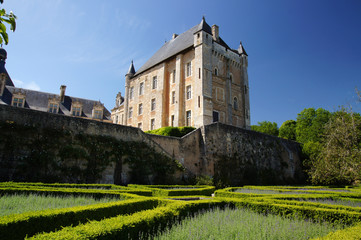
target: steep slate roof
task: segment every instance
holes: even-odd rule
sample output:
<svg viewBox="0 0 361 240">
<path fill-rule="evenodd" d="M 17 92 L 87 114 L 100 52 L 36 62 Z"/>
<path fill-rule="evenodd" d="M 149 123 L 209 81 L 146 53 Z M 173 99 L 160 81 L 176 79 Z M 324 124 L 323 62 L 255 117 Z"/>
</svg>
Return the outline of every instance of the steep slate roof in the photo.
<svg viewBox="0 0 361 240">
<path fill-rule="evenodd" d="M 164 44 L 142 67 L 138 69 L 134 76 L 138 75 L 143 72 L 158 64 L 171 57 L 183 51 L 188 48 L 192 47 L 194 43 L 194 34 L 202 30 L 212 35 L 212 28 L 208 25 L 203 16 L 201 23 L 195 26 L 183 33 L 178 36 L 174 39 L 172 39 Z M 226 48 L 231 50 L 231 49 L 220 37 L 218 43 Z M 237 52 L 237 50 L 232 50 L 233 51 Z"/>
<path fill-rule="evenodd" d="M 4 104 L 11 105 L 12 98 L 13 92 L 21 92 L 26 95 L 25 100 L 25 108 L 29 108 L 35 110 L 47 112 L 48 110 L 48 106 L 49 98 L 59 97 L 59 95 L 55 94 L 37 91 L 26 89 L 19 88 L 11 86 L 6 86 L 2 97 L 0 97 L 0 104 Z M 78 101 L 82 103 L 83 107 L 82 108 L 82 117 L 92 118 L 92 112 L 94 104 L 99 104 L 99 101 L 90 100 L 79 98 L 72 97 L 65 95 L 64 102 L 60 104 L 58 114 L 61 114 L 71 116 L 71 108 L 72 102 Z M 103 115 L 103 120 L 110 120 L 110 113 L 104 106 Z"/>
</svg>

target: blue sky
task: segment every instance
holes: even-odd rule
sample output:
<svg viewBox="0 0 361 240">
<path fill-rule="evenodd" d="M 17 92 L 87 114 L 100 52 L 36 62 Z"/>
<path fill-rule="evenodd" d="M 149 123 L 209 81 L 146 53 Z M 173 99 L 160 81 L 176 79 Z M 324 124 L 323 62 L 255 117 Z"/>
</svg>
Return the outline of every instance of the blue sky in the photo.
<svg viewBox="0 0 361 240">
<path fill-rule="evenodd" d="M 129 1 L 109 0 L 105 1 L 83 0 L 6 0 L 2 6 L 8 11 L 12 10 L 18 16 L 16 32 L 9 34 L 10 42 L 5 48 L 8 53 L 6 67 L 16 86 L 54 93 L 59 93 L 60 84 L 67 85 L 66 95 L 102 101 L 109 110 L 114 107 L 117 92 L 124 92 L 125 75 L 132 59 L 137 70 L 167 41 L 171 39 L 173 33 L 179 34 L 200 23 L 203 15 L 209 25 L 218 24 L 220 35 L 230 47 L 237 49 L 241 40 L 249 56 L 249 71 L 251 118 L 252 124 L 266 120 L 275 122 L 280 126 L 285 120 L 296 119 L 298 113 L 309 107 L 324 108 L 333 112 L 340 105 L 352 105 L 354 111 L 361 112 L 361 103 L 356 103 L 355 87 L 361 88 L 361 0 L 286 0 L 186 1 Z"/>
</svg>

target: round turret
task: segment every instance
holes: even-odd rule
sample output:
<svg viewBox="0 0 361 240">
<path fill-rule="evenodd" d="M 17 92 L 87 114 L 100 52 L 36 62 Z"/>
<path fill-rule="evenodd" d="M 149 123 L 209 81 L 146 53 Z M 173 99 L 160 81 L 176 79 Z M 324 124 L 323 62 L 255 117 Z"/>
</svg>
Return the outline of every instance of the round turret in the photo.
<svg viewBox="0 0 361 240">
<path fill-rule="evenodd" d="M 0 60 L 5 61 L 7 57 L 7 53 L 5 49 L 1 48 L 0 49 Z"/>
</svg>

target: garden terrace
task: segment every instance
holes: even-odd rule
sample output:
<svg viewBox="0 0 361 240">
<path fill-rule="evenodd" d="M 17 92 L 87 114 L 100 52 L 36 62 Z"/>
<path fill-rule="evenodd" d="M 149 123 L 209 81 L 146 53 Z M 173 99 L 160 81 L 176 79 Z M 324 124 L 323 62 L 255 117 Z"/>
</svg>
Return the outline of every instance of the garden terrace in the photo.
<svg viewBox="0 0 361 240">
<path fill-rule="evenodd" d="M 82 184 L 78 185 L 66 186 L 62 184 L 20 183 L 0 183 L 1 196 L 16 194 L 35 194 L 49 196 L 55 193 L 66 197 L 84 195 L 90 198 L 102 199 L 112 196 L 117 196 L 117 201 L 105 203 L 97 203 L 85 206 L 75 206 L 57 209 L 45 209 L 4 216 L 0 218 L 0 239 L 22 239 L 26 236 L 33 239 L 116 239 L 127 238 L 134 239 L 154 237 L 165 232 L 173 231 L 171 227 L 184 220 L 187 221 L 221 211 L 231 214 L 240 211 L 259 215 L 250 218 L 263 220 L 268 216 L 277 216 L 284 220 L 293 222 L 300 221 L 302 226 L 306 219 L 308 223 L 318 222 L 328 224 L 335 224 L 339 226 L 331 230 L 327 230 L 320 235 L 309 235 L 315 237 L 324 237 L 324 239 L 334 239 L 324 236 L 340 236 L 344 239 L 350 235 L 359 233 L 361 226 L 361 208 L 357 206 L 350 206 L 347 201 L 359 202 L 360 194 L 358 189 L 343 189 L 351 191 L 331 191 L 335 188 L 315 188 L 301 187 L 297 188 L 273 186 L 263 187 L 248 186 L 245 188 L 269 191 L 295 191 L 295 194 L 259 194 L 234 192 L 233 190 L 243 188 L 228 188 L 215 191 L 215 197 L 209 197 L 214 191 L 214 187 L 204 186 L 158 185 L 149 186 L 141 185 L 129 185 L 126 190 L 142 193 L 147 190 L 153 196 L 148 196 L 118 192 L 126 189 L 116 186 L 86 186 Z M 199 199 L 195 201 L 178 201 L 185 198 Z M 322 200 L 332 199 L 336 204 L 320 201 Z M 328 233 L 344 227 L 347 227 L 334 233 Z M 296 191 L 305 191 L 310 193 L 300 194 Z M 217 227 L 223 226 L 219 223 Z"/>
</svg>

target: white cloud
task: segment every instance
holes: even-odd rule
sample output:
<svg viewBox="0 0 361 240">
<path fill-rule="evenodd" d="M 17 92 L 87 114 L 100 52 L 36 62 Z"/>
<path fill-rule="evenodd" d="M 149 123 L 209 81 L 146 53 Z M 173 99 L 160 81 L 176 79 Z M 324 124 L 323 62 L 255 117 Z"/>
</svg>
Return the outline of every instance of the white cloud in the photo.
<svg viewBox="0 0 361 240">
<path fill-rule="evenodd" d="M 40 91 L 40 86 L 36 83 L 34 81 L 28 82 L 24 82 L 20 80 L 16 79 L 13 79 L 14 85 L 17 87 L 27 89 L 38 91 Z"/>
</svg>

